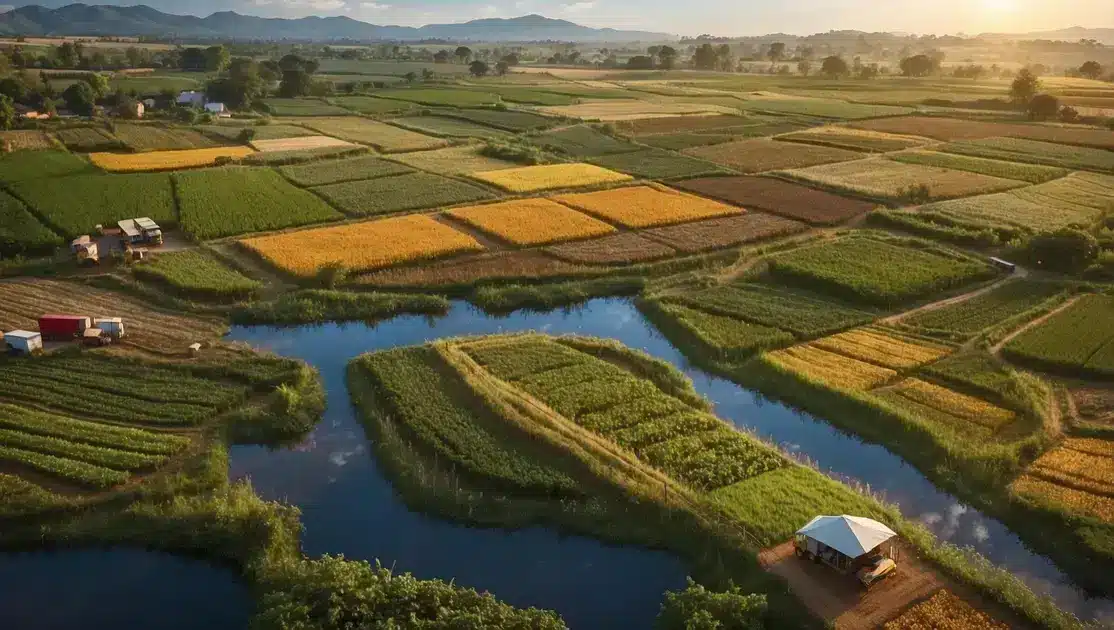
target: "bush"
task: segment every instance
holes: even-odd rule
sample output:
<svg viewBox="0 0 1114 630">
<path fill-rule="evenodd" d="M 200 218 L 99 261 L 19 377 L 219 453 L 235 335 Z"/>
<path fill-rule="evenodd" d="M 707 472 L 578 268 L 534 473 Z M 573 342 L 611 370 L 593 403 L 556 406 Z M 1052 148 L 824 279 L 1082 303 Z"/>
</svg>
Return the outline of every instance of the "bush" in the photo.
<svg viewBox="0 0 1114 630">
<path fill-rule="evenodd" d="M 932 195 L 930 187 L 926 184 L 921 183 L 898 189 L 898 198 L 903 202 L 912 205 L 919 205 L 927 203 L 932 200 Z"/>
<path fill-rule="evenodd" d="M 1060 105 L 1058 97 L 1048 94 L 1037 94 L 1029 102 L 1027 106 L 1027 112 L 1030 118 L 1036 120 L 1047 120 L 1056 117 L 1060 111 Z"/>
<path fill-rule="evenodd" d="M 711 592 L 689 578 L 684 591 L 667 591 L 655 627 L 660 630 L 760 630 L 766 627 L 764 620 L 768 607 L 766 596 L 761 594 L 744 594 L 735 585 L 724 593 Z"/>
<path fill-rule="evenodd" d="M 495 142 L 496 143 L 488 143 L 480 149 L 479 154 L 486 157 L 508 161 L 526 165 L 544 164 L 550 161 L 545 153 L 535 147 L 530 146 Z"/>
<path fill-rule="evenodd" d="M 1065 228 L 1054 232 L 1041 234 L 1031 239 L 1027 248 L 1027 255 L 1032 264 L 1040 268 L 1069 273 L 1077 272 L 1087 267 L 1098 257 L 1099 247 L 1097 240 L 1093 235 L 1076 229 Z"/>
</svg>

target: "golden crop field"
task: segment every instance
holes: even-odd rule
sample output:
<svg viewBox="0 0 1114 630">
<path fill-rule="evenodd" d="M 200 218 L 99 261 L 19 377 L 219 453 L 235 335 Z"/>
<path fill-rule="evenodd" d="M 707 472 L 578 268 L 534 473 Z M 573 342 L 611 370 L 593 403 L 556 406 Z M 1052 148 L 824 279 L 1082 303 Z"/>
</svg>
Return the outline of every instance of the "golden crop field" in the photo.
<svg viewBox="0 0 1114 630">
<path fill-rule="evenodd" d="M 1096 438 L 1067 438 L 1062 445 L 1063 447 L 1089 454 L 1109 457 L 1114 458 L 1114 441 L 1107 440 Z"/>
<path fill-rule="evenodd" d="M 948 414 L 995 430 L 1013 421 L 1017 418 L 1014 412 L 977 398 L 915 378 L 910 378 L 904 380 L 895 387 L 895 391 L 905 398 Z"/>
<path fill-rule="evenodd" d="M 1033 475 L 1025 474 L 1014 481 L 1011 487 L 1018 494 L 1046 500 L 1059 504 L 1068 509 L 1093 516 L 1109 523 L 1114 523 L 1114 498 L 1095 494 L 1050 482 Z"/>
<path fill-rule="evenodd" d="M 916 367 L 937 359 L 949 353 L 948 348 L 927 343 L 917 342 L 888 335 L 878 331 L 867 329 L 858 329 L 816 340 L 810 345 L 893 369 L 906 369 Z"/>
<path fill-rule="evenodd" d="M 586 193 L 560 195 L 553 199 L 630 228 L 644 228 L 740 214 L 745 210 L 712 200 L 668 189 L 662 190 L 647 186 L 636 186 Z"/>
<path fill-rule="evenodd" d="M 614 232 L 615 228 L 603 222 L 547 199 L 533 198 L 483 205 L 456 208 L 448 211 L 448 215 L 465 222 L 480 230 L 516 245 L 529 246 L 596 237 Z"/>
<path fill-rule="evenodd" d="M 1060 483 L 1082 490 L 1105 494 L 1114 494 L 1114 459 L 1101 455 L 1096 455 L 1061 446 L 1045 453 L 1032 464 L 1029 473 L 1049 481 Z"/>
<path fill-rule="evenodd" d="M 276 266 L 297 275 L 310 277 L 323 267 L 335 264 L 351 271 L 365 271 L 388 267 L 402 263 L 482 250 L 483 246 L 471 237 L 424 215 L 409 215 L 375 221 L 246 239 L 239 242 Z"/>
<path fill-rule="evenodd" d="M 188 150 L 158 151 L 131 154 L 117 153 L 93 153 L 88 156 L 93 164 L 107 171 L 122 172 L 169 170 L 213 165 L 219 157 L 242 158 L 255 153 L 250 147 L 233 146 Z"/>
<path fill-rule="evenodd" d="M 565 188 L 571 188 L 629 181 L 631 176 L 590 164 L 580 163 L 533 166 L 476 172 L 470 176 L 482 181 L 493 184 L 510 192 L 522 193 Z"/>
<path fill-rule="evenodd" d="M 253 140 L 250 145 L 260 152 L 291 151 L 309 150 L 328 147 L 349 146 L 356 146 L 352 143 L 333 137 L 321 135 L 285 138 Z"/>
<path fill-rule="evenodd" d="M 780 366 L 836 388 L 856 390 L 866 390 L 876 386 L 896 376 L 896 371 L 885 368 L 806 345 L 798 345 L 766 354 L 768 359 Z"/>
<path fill-rule="evenodd" d="M 1008 630 L 1009 626 L 999 622 L 968 604 L 959 597 L 949 591 L 943 589 L 938 591 L 929 599 L 904 612 L 901 616 L 885 624 L 885 630 Z"/>
</svg>

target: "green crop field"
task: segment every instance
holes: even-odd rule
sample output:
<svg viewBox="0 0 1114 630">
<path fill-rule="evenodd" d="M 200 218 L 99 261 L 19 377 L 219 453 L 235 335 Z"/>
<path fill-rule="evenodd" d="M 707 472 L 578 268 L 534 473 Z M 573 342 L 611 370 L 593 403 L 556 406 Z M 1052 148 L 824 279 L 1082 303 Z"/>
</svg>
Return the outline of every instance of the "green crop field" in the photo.
<svg viewBox="0 0 1114 630">
<path fill-rule="evenodd" d="M 119 90 L 128 93 L 134 91 L 143 96 L 156 96 L 167 90 L 177 92 L 194 89 L 204 89 L 204 83 L 210 78 L 204 73 L 191 73 L 184 72 L 167 75 L 113 76 L 109 81 L 110 90 L 114 92 Z"/>
<path fill-rule="evenodd" d="M 947 305 L 941 308 L 921 312 L 905 319 L 903 323 L 920 328 L 968 335 L 972 335 L 1032 309 L 1061 293 L 1064 289 L 1056 284 L 1022 280 L 1006 283 L 990 291 L 969 299 Z"/>
<path fill-rule="evenodd" d="M 500 86 L 485 86 L 474 88 L 494 95 L 506 102 L 530 105 L 551 106 L 569 105 L 578 102 L 578 99 L 572 96 L 528 87 Z"/>
<path fill-rule="evenodd" d="M 360 79 L 360 75 L 374 76 L 378 75 L 402 77 L 411 71 L 420 76 L 424 69 L 428 69 L 442 75 L 455 74 L 464 75 L 469 73 L 468 66 L 463 64 L 438 64 L 431 61 L 426 62 L 416 61 L 337 59 L 321 59 L 321 64 L 318 71 L 323 74 L 337 74 L 356 75 L 353 79 Z"/>
<path fill-rule="evenodd" d="M 756 352 L 791 344 L 796 340 L 792 333 L 776 328 L 753 323 L 738 318 L 714 314 L 677 304 L 662 303 L 658 305 L 663 315 L 673 321 L 708 350 L 728 359 L 742 359 Z"/>
<path fill-rule="evenodd" d="M 781 175 L 795 180 L 874 199 L 901 201 L 905 192 L 912 187 L 923 185 L 927 187 L 932 201 L 1000 191 L 1025 186 L 1024 182 L 961 171 L 897 162 L 882 158 L 871 158 L 862 160 L 783 171 Z"/>
<path fill-rule="evenodd" d="M 662 150 L 643 150 L 634 152 L 614 154 L 588 159 L 592 163 L 616 171 L 622 172 L 639 178 L 658 179 L 691 178 L 705 176 L 734 174 L 729 170 L 709 162 Z"/>
<path fill-rule="evenodd" d="M 18 151 L 10 153 L 0 153 L 0 182 L 12 184 L 25 181 L 58 177 L 86 172 L 96 172 L 95 168 L 85 159 L 65 151 L 53 150 L 44 150 L 40 151 Z"/>
<path fill-rule="evenodd" d="M 38 220 L 35 216 L 30 213 L 24 204 L 4 191 L 0 189 L 0 256 L 8 257 L 18 255 L 47 254 L 63 244 L 62 239 Z"/>
<path fill-rule="evenodd" d="M 385 178 L 341 183 L 317 187 L 313 190 L 349 216 L 360 216 L 375 215 L 399 211 L 450 205 L 492 198 L 492 194 L 477 186 L 427 173 L 411 173 Z"/>
<path fill-rule="evenodd" d="M 635 151 L 640 150 L 638 146 L 602 133 L 588 126 L 578 125 L 544 133 L 530 139 L 530 141 L 548 150 L 575 158 L 583 158 Z"/>
<path fill-rule="evenodd" d="M 52 134 L 71 151 L 82 152 L 111 151 L 125 148 L 122 143 L 106 130 L 98 127 L 77 127 L 55 130 Z"/>
<path fill-rule="evenodd" d="M 221 300 L 235 300 L 249 297 L 261 288 L 262 284 L 229 267 L 210 254 L 199 250 L 187 250 L 179 252 L 160 253 L 148 260 L 136 265 L 132 270 L 137 277 L 158 282 L 168 287 L 175 292 L 189 298 Z"/>
<path fill-rule="evenodd" d="M 464 107 L 477 107 L 499 103 L 499 97 L 488 92 L 446 88 L 390 88 L 392 89 L 376 90 L 375 95 L 381 98 L 398 100 L 433 106 Z"/>
<path fill-rule="evenodd" d="M 921 248 L 897 245 L 868 238 L 849 237 L 843 239 L 803 248 L 774 256 L 770 259 L 770 272 L 776 278 L 862 303 L 881 306 L 895 306 L 995 275 L 995 271 L 985 263 L 959 253 L 925 245 Z"/>
<path fill-rule="evenodd" d="M 368 115 L 400 113 L 416 108 L 413 103 L 389 99 L 384 99 L 367 96 L 338 96 L 330 99 L 332 103 L 349 110 Z"/>
<path fill-rule="evenodd" d="M 926 144 L 929 140 L 876 132 L 862 131 L 844 127 L 822 127 L 801 131 L 797 131 L 779 136 L 777 140 L 798 142 L 865 152 L 883 153 L 908 149 Z"/>
<path fill-rule="evenodd" d="M 280 167 L 279 171 L 292 182 L 301 186 L 317 186 L 347 181 L 369 179 L 412 172 L 414 170 L 400 164 L 373 156 L 364 156 L 339 160 L 325 160 L 303 164 Z"/>
<path fill-rule="evenodd" d="M 458 111 L 445 112 L 445 115 L 453 116 L 499 129 L 514 132 L 520 132 L 541 129 L 559 124 L 560 120 L 522 111 L 490 109 L 466 109 Z"/>
<path fill-rule="evenodd" d="M 70 238 L 92 232 L 97 224 L 113 228 L 119 220 L 147 216 L 166 228 L 178 224 L 169 174 L 96 174 L 92 175 L 73 175 L 59 178 L 27 181 L 11 186 L 14 193 L 62 234 Z"/>
<path fill-rule="evenodd" d="M 307 118 L 302 124 L 321 133 L 348 141 L 371 145 L 385 152 L 418 150 L 441 147 L 447 144 L 444 140 L 404 129 L 389 124 L 358 117 L 346 118 Z"/>
<path fill-rule="evenodd" d="M 298 164 L 320 160 L 333 160 L 367 153 L 369 148 L 358 145 L 341 145 L 339 146 L 328 146 L 309 149 L 298 149 L 282 151 L 265 151 L 253 153 L 243 158 L 242 163 L 246 165 L 275 166 Z"/>
<path fill-rule="evenodd" d="M 1107 377 L 1114 376 L 1114 297 L 1102 295 L 1085 295 L 1065 310 L 1061 311 L 1039 325 L 1024 332 L 1006 344 L 1003 350 L 1007 357 L 1046 369 L 1081 375 L 1093 374 Z"/>
<path fill-rule="evenodd" d="M 210 136 L 218 138 L 227 143 L 241 143 L 241 134 L 247 129 L 253 140 L 262 140 L 279 139 L 320 135 L 316 132 L 293 124 L 243 124 L 225 123 L 222 124 L 198 125 L 196 129 Z"/>
<path fill-rule="evenodd" d="M 835 162 L 845 162 L 861 158 L 863 154 L 846 150 L 829 147 L 781 142 L 764 138 L 756 138 L 687 149 L 683 153 L 702 159 L 710 161 L 743 173 L 754 173 L 782 169 L 804 167 Z"/>
<path fill-rule="evenodd" d="M 787 114 L 796 114 L 826 118 L 850 120 L 908 114 L 914 112 L 911 108 L 894 106 L 862 104 L 833 99 L 776 98 L 748 98 L 739 102 L 736 106 L 741 110 Z"/>
<path fill-rule="evenodd" d="M 932 151 L 910 151 L 890 155 L 889 159 L 905 163 L 955 170 L 965 171 L 1002 178 L 1023 181 L 1036 184 L 1048 181 L 1068 174 L 1068 170 L 1052 167 L 990 159 Z"/>
<path fill-rule="evenodd" d="M 721 144 L 738 140 L 767 137 L 796 131 L 806 128 L 806 124 L 793 121 L 760 121 L 753 124 L 711 129 L 695 132 L 659 133 L 648 135 L 636 135 L 638 142 L 657 148 L 680 151 L 686 149 Z"/>
<path fill-rule="evenodd" d="M 119 123 L 115 125 L 114 134 L 124 146 L 133 151 L 171 150 L 205 148 L 219 145 L 192 128 L 169 128 L 151 124 L 137 124 Z"/>
<path fill-rule="evenodd" d="M 277 172 L 267 169 L 232 167 L 175 173 L 174 178 L 180 210 L 182 228 L 198 239 L 207 239 L 283 228 L 340 219 L 341 215 L 311 193 L 287 183 Z"/>
<path fill-rule="evenodd" d="M 738 283 L 720 286 L 693 292 L 669 299 L 694 309 L 738 319 L 762 326 L 787 330 L 803 338 L 816 337 L 852 327 L 873 320 L 874 314 L 853 308 L 819 297 L 757 284 Z"/>
<path fill-rule="evenodd" d="M 389 159 L 420 169 L 435 173 L 450 175 L 464 175 L 479 172 L 491 171 L 522 166 L 520 164 L 488 157 L 479 154 L 480 148 L 472 145 L 425 151 L 412 152 L 392 155 Z"/>
<path fill-rule="evenodd" d="M 348 110 L 336 105 L 332 105 L 318 99 L 268 98 L 263 101 L 268 112 L 276 116 L 341 116 L 351 114 Z"/>
<path fill-rule="evenodd" d="M 944 146 L 942 150 L 947 152 L 985 158 L 1046 165 L 1065 168 L 1114 173 L 1114 151 L 1092 148 L 1073 146 L 1016 138 L 995 137 L 983 139 L 955 142 Z"/>
<path fill-rule="evenodd" d="M 414 116 L 392 120 L 393 123 L 414 130 L 436 136 L 449 137 L 493 139 L 509 138 L 510 133 L 484 125 L 453 117 L 437 116 Z"/>
</svg>

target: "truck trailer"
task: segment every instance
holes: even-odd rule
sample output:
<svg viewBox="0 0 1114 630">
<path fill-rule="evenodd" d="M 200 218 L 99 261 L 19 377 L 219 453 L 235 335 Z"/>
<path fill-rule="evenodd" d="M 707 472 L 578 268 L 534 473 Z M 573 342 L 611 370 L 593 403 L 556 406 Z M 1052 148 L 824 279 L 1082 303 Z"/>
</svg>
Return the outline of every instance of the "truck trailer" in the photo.
<svg viewBox="0 0 1114 630">
<path fill-rule="evenodd" d="M 53 340 L 71 340 L 81 337 L 86 329 L 92 326 L 91 318 L 86 316 L 54 314 L 40 316 L 39 321 L 39 331 L 44 339 Z"/>
</svg>

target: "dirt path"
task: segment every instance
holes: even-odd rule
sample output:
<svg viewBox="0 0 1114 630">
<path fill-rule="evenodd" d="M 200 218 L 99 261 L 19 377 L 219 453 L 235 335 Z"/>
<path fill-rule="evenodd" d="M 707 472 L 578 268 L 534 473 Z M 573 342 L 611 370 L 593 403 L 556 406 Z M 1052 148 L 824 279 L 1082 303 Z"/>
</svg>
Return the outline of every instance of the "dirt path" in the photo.
<svg viewBox="0 0 1114 630">
<path fill-rule="evenodd" d="M 995 356 L 999 354 L 1002 348 L 1009 342 L 1026 331 L 1039 325 L 1073 305 L 1081 296 L 1074 296 L 1050 312 L 1029 322 L 1006 336 L 990 348 L 990 353 Z"/>
<path fill-rule="evenodd" d="M 892 324 L 914 315 L 936 310 L 944 307 L 963 302 L 987 293 L 1008 283 L 1026 278 L 1029 272 L 1018 266 L 1016 273 L 1000 280 L 970 292 L 921 306 L 917 308 L 878 320 L 877 324 Z"/>
</svg>

